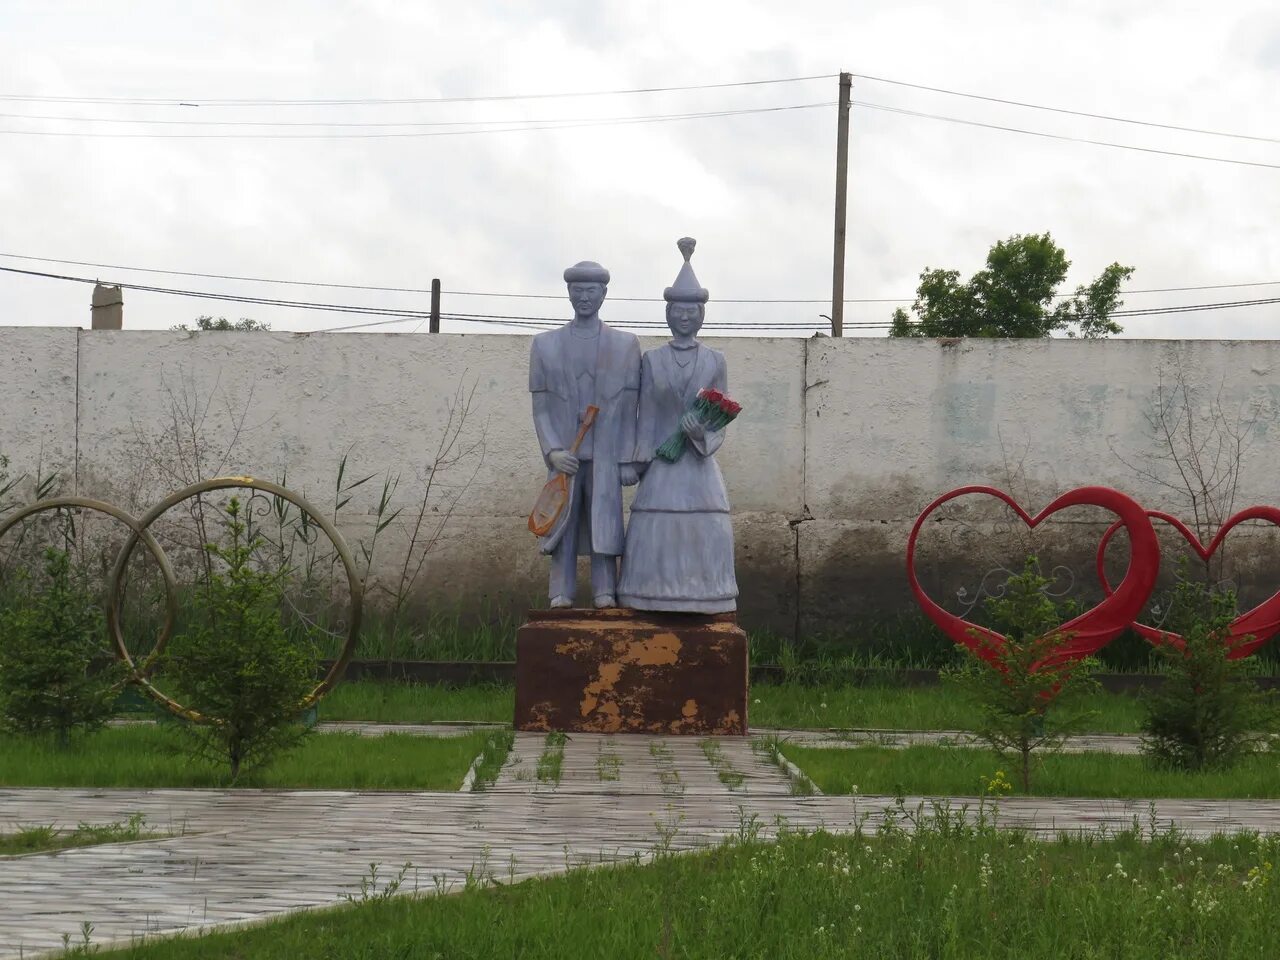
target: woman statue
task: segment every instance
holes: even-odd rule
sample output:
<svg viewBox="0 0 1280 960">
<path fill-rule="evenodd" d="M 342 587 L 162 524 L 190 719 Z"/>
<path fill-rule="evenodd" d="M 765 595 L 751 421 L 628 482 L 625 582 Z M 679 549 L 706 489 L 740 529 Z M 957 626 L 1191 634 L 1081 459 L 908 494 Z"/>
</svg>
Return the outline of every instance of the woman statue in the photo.
<svg viewBox="0 0 1280 960">
<path fill-rule="evenodd" d="M 685 260 L 673 286 L 665 289 L 666 317 L 673 338 L 663 346 L 647 351 L 642 358 L 636 462 L 643 475 L 631 510 L 622 562 L 618 599 L 621 606 L 642 610 L 711 614 L 735 611 L 738 590 L 734 570 L 734 541 L 724 480 L 714 456 L 724 441 L 724 428 L 710 430 L 688 409 L 702 388 L 727 391 L 727 366 L 723 353 L 700 344 L 696 338 L 704 320 L 708 291 L 700 286 L 689 261 L 696 243 L 692 238 L 683 238 L 677 244 Z M 679 427 L 689 439 L 684 454 L 671 463 L 654 453 Z"/>
</svg>

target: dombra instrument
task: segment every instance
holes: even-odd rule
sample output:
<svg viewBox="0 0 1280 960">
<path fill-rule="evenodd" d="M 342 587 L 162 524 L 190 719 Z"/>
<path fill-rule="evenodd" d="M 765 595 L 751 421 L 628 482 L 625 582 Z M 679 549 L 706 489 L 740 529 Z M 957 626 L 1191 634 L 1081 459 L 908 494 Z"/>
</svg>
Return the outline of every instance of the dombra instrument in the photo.
<svg viewBox="0 0 1280 960">
<path fill-rule="evenodd" d="M 547 535 L 555 526 L 569 499 L 571 479 L 569 475 L 559 472 L 555 476 L 548 480 L 536 501 L 528 521 L 528 529 L 535 535 L 541 537 Z M 588 431 L 592 426 L 599 409 L 593 405 L 589 405 L 576 437 L 568 453 L 575 456 Z"/>
</svg>

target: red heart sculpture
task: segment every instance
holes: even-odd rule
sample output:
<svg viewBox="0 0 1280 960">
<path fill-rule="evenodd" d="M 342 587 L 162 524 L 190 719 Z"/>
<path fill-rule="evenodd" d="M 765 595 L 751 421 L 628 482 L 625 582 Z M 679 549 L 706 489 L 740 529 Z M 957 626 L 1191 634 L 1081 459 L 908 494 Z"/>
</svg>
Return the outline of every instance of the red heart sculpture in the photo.
<svg viewBox="0 0 1280 960">
<path fill-rule="evenodd" d="M 942 504 L 966 494 L 984 494 L 1003 500 L 1031 529 L 1061 509 L 1081 505 L 1099 506 L 1119 516 L 1117 525 L 1127 528 L 1131 546 L 1130 564 L 1120 585 L 1095 607 L 1062 625 L 1059 630 L 1066 638 L 1047 662 L 1058 664 L 1080 659 L 1094 654 L 1128 627 L 1143 608 L 1155 585 L 1159 564 L 1159 546 L 1151 521 L 1143 507 L 1130 497 L 1114 489 L 1098 486 L 1081 487 L 1064 493 L 1032 518 L 1011 496 L 993 487 L 976 485 L 958 488 L 936 499 L 917 518 L 910 535 L 907 550 L 907 570 L 910 586 L 926 615 L 949 637 L 990 662 L 1006 640 L 1003 635 L 971 623 L 948 612 L 929 598 L 920 585 L 913 566 L 917 538 L 924 521 Z"/>
<path fill-rule="evenodd" d="M 1272 596 L 1231 622 L 1227 643 L 1230 648 L 1227 658 L 1238 659 L 1251 655 L 1280 630 L 1280 589 Z M 1197 535 L 1178 518 L 1162 511 L 1148 511 L 1148 516 L 1165 521 L 1178 531 L 1202 560 L 1207 562 L 1233 528 L 1246 520 L 1259 519 L 1280 527 L 1280 508 L 1272 506 L 1253 506 L 1234 514 L 1222 526 L 1206 548 Z M 1134 631 L 1153 644 L 1168 644 L 1181 648 L 1185 641 L 1180 635 L 1141 624 L 1136 621 L 1132 624 Z M 1121 525 L 1118 521 L 1108 529 L 1100 542 L 1096 559 L 1096 569 L 1105 593 L 1111 595 L 1112 589 L 1104 570 L 1104 556 L 1108 544 Z"/>
</svg>

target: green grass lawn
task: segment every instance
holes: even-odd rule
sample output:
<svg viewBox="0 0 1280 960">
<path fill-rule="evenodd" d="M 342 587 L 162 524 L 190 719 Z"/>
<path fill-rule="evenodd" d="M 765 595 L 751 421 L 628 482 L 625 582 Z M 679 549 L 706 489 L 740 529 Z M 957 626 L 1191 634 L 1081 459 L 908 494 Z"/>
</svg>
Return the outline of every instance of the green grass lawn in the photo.
<svg viewBox="0 0 1280 960">
<path fill-rule="evenodd" d="M 872 746 L 845 748 L 806 748 L 783 742 L 780 751 L 797 766 L 825 793 L 957 795 L 974 796 L 982 790 L 982 778 L 992 778 L 999 769 L 1020 793 L 1015 763 L 989 750 L 934 746 L 917 746 L 901 749 Z M 1033 795 L 1126 798 L 1187 797 L 1220 798 L 1280 797 L 1280 758 L 1270 754 L 1256 757 L 1227 772 L 1189 773 L 1153 768 L 1144 757 L 1097 753 L 1058 753 L 1033 759 L 1032 791 Z"/>
<path fill-rule="evenodd" d="M 973 724 L 975 714 L 957 693 L 944 687 L 905 687 L 822 685 L 815 686 L 759 684 L 751 688 L 749 717 L 752 728 L 828 728 L 967 729 Z M 510 723 L 514 712 L 514 690 L 508 685 L 486 684 L 456 688 L 434 685 L 360 681 L 341 685 L 319 704 L 320 720 L 407 723 L 465 720 Z M 1142 708 L 1136 697 L 1102 693 L 1092 699 L 1091 707 L 1097 714 L 1085 728 L 1092 732 L 1137 732 Z"/>
<path fill-rule="evenodd" d="M 878 837 L 792 835 L 773 845 L 749 841 L 690 856 L 663 856 L 651 864 L 601 868 L 511 885 L 475 883 L 454 897 L 388 899 L 293 917 L 245 930 L 163 941 L 97 954 L 106 960 L 211 960 L 218 958 L 345 960 L 608 957 L 612 960 L 663 958 L 873 958 L 961 960 L 1228 960 L 1274 956 L 1280 885 L 1272 881 L 1280 841 L 1247 836 L 1190 844 L 1171 834 L 1147 843 L 1130 835 L 1041 843 L 1013 833 L 952 827 Z"/>
<path fill-rule="evenodd" d="M 455 737 L 427 737 L 396 733 L 373 738 L 349 734 L 316 734 L 266 766 L 241 775 L 237 787 L 340 789 L 457 790 L 471 764 L 491 740 L 497 741 L 490 752 L 505 753 L 506 734 L 478 730 Z M 114 727 L 74 740 L 66 750 L 50 741 L 0 735 L 0 786 L 115 787 L 151 788 L 227 786 L 228 776 L 223 768 L 191 760 L 182 750 L 181 731 L 172 724 Z"/>
<path fill-rule="evenodd" d="M 958 692 L 945 686 L 909 687 L 829 685 L 805 686 L 794 684 L 770 685 L 763 684 L 752 687 L 749 721 L 752 728 L 880 728 L 929 730 L 948 729 L 971 729 L 977 719 L 973 709 Z M 1138 730 L 1143 710 L 1138 698 L 1116 694 L 1101 693 L 1090 698 L 1086 707 L 1096 713 L 1084 728 L 1090 732 L 1132 733 Z"/>
<path fill-rule="evenodd" d="M 362 680 L 339 685 L 319 703 L 318 712 L 320 721 L 359 721 L 393 723 L 428 723 L 442 721 L 478 721 L 510 724 L 514 714 L 514 688 L 509 685 L 484 683 L 462 687 Z"/>
</svg>

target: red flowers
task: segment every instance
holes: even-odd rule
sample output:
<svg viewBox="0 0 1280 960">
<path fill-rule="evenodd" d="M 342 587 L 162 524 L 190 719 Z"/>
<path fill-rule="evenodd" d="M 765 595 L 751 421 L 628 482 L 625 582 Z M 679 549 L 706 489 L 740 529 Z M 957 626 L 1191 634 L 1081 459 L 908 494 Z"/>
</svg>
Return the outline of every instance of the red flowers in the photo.
<svg viewBox="0 0 1280 960">
<path fill-rule="evenodd" d="M 742 410 L 742 406 L 729 398 L 725 393 L 713 388 L 699 390 L 698 397 L 715 407 L 731 421 Z"/>
<path fill-rule="evenodd" d="M 721 430 L 741 412 L 742 406 L 717 389 L 705 388 L 699 391 L 689 408 L 689 412 L 694 413 L 709 431 Z M 668 462 L 674 462 L 683 455 L 687 439 L 683 429 L 677 429 L 654 453 Z"/>
</svg>

